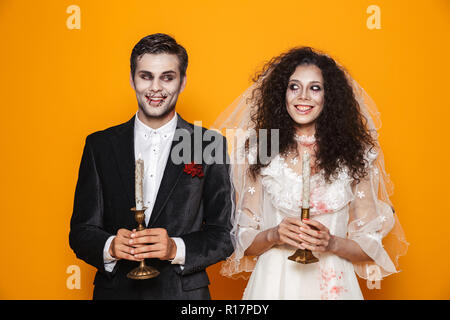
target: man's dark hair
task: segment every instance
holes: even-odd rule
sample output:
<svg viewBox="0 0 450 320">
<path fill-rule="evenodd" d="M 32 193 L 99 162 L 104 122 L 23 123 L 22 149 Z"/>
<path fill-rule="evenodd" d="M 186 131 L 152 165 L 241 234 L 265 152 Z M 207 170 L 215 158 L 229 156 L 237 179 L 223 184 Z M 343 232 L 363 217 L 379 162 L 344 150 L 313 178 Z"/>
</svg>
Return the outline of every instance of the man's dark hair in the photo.
<svg viewBox="0 0 450 320">
<path fill-rule="evenodd" d="M 131 72 L 133 79 L 134 79 L 136 69 L 137 61 L 143 54 L 160 54 L 164 53 L 169 54 L 173 54 L 177 56 L 179 63 L 179 70 L 182 79 L 185 76 L 188 63 L 188 56 L 186 51 L 184 47 L 177 43 L 175 39 L 168 35 L 160 33 L 149 35 L 141 39 L 134 47 L 131 54 L 130 62 Z"/>
</svg>

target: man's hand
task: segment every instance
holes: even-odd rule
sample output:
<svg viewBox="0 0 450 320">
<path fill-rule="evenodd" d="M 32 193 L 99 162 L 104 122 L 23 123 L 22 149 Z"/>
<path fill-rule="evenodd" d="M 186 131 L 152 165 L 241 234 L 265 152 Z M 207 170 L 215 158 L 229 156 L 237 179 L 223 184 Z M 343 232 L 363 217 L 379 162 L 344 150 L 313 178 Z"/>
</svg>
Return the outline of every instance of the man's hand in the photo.
<svg viewBox="0 0 450 320">
<path fill-rule="evenodd" d="M 132 231 L 125 229 L 119 229 L 116 236 L 111 243 L 109 250 L 109 254 L 116 259 L 124 259 L 134 261 L 140 261 L 144 259 L 139 259 L 133 256 L 130 252 L 135 248 L 128 243 L 131 238 Z"/>
<path fill-rule="evenodd" d="M 153 228 L 140 231 L 133 231 L 130 236 L 129 245 L 136 247 L 129 252 L 137 259 L 141 260 L 145 258 L 157 258 L 163 260 L 173 260 L 176 255 L 177 248 L 174 240 L 168 236 L 166 229 L 160 228 Z"/>
</svg>

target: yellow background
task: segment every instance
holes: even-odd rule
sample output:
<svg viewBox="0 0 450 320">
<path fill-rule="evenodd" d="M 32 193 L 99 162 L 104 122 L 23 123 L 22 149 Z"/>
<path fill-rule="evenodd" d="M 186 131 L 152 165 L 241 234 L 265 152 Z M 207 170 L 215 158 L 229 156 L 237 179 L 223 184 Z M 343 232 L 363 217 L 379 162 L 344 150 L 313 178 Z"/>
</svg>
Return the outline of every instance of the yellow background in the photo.
<svg viewBox="0 0 450 320">
<path fill-rule="evenodd" d="M 251 77 L 265 61 L 293 46 L 306 45 L 325 51 L 346 67 L 377 103 L 382 118 L 381 143 L 385 153 L 386 167 L 395 185 L 392 199 L 410 245 L 407 255 L 400 259 L 402 272 L 382 281 L 380 290 L 368 290 L 364 281 L 361 285 L 366 299 L 450 299 L 449 246 L 449 160 L 449 65 L 450 0 L 408 1 L 404 0 L 316 1 L 215 1 L 209 0 L 172 1 L 28 0 L 0 0 L 0 97 L 1 101 L 0 220 L 0 299 L 91 299 L 94 268 L 77 259 L 68 244 L 69 224 L 78 169 L 85 137 L 90 133 L 127 121 L 137 110 L 136 98 L 129 84 L 129 57 L 133 46 L 143 36 L 157 32 L 172 34 L 189 52 L 188 83 L 178 102 L 177 111 L 189 122 L 202 120 L 204 126 L 210 126 L 216 118 L 250 83 Z M 218 272 L 220 265 L 209 267 L 212 297 L 216 299 L 240 299 L 246 281 L 223 278 Z M 68 30 L 66 8 L 73 3 L 81 8 L 81 30 Z M 377 4 L 381 10 L 381 30 L 369 30 L 366 25 L 368 5 Z M 66 268 L 77 264 L 81 269 L 81 289 L 68 290 Z"/>
</svg>

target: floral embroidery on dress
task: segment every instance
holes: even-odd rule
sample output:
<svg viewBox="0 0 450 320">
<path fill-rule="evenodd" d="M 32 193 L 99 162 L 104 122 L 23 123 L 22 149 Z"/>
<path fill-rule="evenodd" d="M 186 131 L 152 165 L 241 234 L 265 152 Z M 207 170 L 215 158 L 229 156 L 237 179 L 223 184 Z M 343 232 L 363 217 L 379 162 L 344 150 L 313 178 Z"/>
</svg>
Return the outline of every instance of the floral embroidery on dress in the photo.
<svg viewBox="0 0 450 320">
<path fill-rule="evenodd" d="M 357 197 L 361 199 L 365 197 L 365 195 L 364 191 L 358 191 L 357 193 Z"/>
<path fill-rule="evenodd" d="M 255 187 L 249 187 L 248 190 L 248 192 L 252 195 L 256 192 Z"/>
<path fill-rule="evenodd" d="M 343 292 L 349 292 L 344 286 L 344 272 L 342 271 L 337 273 L 333 267 L 324 267 L 319 264 L 320 276 L 320 282 L 321 300 L 334 300 L 339 299 Z"/>
<path fill-rule="evenodd" d="M 298 216 L 301 210 L 302 182 L 302 176 L 288 166 L 287 161 L 281 155 L 276 155 L 269 165 L 261 170 L 262 184 L 269 196 L 273 205 L 281 211 L 279 212 L 292 216 Z M 345 169 L 341 169 L 337 178 L 330 183 L 325 182 L 322 170 L 311 176 L 311 195 L 310 200 L 311 210 L 310 212 L 311 216 L 320 214 L 329 213 L 339 210 L 353 200 L 354 196 L 351 190 L 351 178 L 347 173 Z"/>
</svg>

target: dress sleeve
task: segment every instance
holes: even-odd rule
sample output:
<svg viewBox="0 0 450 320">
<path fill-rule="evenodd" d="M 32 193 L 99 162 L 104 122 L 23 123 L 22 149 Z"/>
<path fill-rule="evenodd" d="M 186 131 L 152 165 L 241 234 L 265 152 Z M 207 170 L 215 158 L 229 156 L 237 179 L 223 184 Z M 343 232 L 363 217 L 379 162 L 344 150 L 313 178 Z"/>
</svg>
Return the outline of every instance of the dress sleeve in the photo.
<svg viewBox="0 0 450 320">
<path fill-rule="evenodd" d="M 244 165 L 236 164 L 232 165 L 232 176 L 234 191 L 235 206 L 232 218 L 232 227 L 231 236 L 234 247 L 234 252 L 226 261 L 222 266 L 221 274 L 233 278 L 241 277 L 247 279 L 249 275 L 242 272 L 252 272 L 258 258 L 254 256 L 244 256 L 246 250 L 252 243 L 257 235 L 261 230 L 263 217 L 262 213 L 263 193 L 261 179 L 259 175 L 254 179 L 249 172 L 249 165 L 247 161 Z"/>
<path fill-rule="evenodd" d="M 393 228 L 396 223 L 396 219 L 393 209 L 388 202 L 381 200 L 379 187 L 382 176 L 379 169 L 376 165 L 376 160 L 378 155 L 378 151 L 372 151 L 367 153 L 368 175 L 353 186 L 354 199 L 350 205 L 350 211 L 348 229 L 348 238 L 358 243 L 361 248 L 373 261 L 354 263 L 355 272 L 363 279 L 374 280 L 380 280 L 386 276 L 397 272 L 394 262 L 396 255 L 393 260 L 385 248 L 383 243 L 385 238 Z"/>
</svg>

